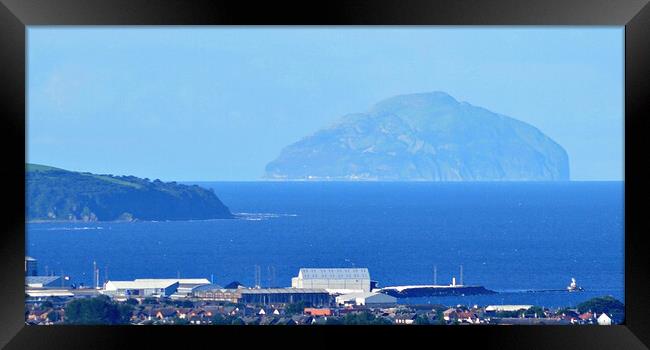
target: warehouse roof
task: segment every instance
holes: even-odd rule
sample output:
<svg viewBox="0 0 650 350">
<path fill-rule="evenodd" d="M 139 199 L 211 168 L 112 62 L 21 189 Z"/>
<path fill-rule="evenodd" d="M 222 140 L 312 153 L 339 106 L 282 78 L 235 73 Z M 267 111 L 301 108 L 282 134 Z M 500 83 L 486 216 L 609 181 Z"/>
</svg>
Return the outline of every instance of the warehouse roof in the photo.
<svg viewBox="0 0 650 350">
<path fill-rule="evenodd" d="M 136 279 L 133 281 L 138 282 L 152 282 L 163 281 L 173 283 L 177 282 L 180 284 L 210 284 L 210 281 L 204 278 L 189 278 L 181 279 L 178 278 L 174 279 Z"/>
<path fill-rule="evenodd" d="M 59 290 L 47 289 L 35 290 L 29 289 L 24 292 L 30 297 L 72 297 L 75 295 L 68 290 L 61 289 Z"/>
<path fill-rule="evenodd" d="M 179 282 L 176 280 L 170 280 L 164 279 L 162 280 L 155 280 L 133 281 L 107 281 L 105 289 L 109 290 L 118 289 L 136 289 L 167 288 Z"/>
<path fill-rule="evenodd" d="M 304 294 L 323 293 L 327 294 L 327 291 L 324 289 L 314 289 L 292 288 L 261 288 L 257 289 L 240 289 L 241 294 L 289 294 L 287 293 L 296 294 Z"/>
<path fill-rule="evenodd" d="M 194 287 L 192 290 L 193 292 L 198 291 L 210 291 L 225 290 L 222 286 L 214 284 L 205 284 L 207 285 L 202 285 Z"/>
<path fill-rule="evenodd" d="M 57 276 L 26 276 L 25 279 L 25 284 L 28 285 L 35 285 L 39 284 L 46 285 L 53 282 L 58 280 L 61 277 Z"/>
<path fill-rule="evenodd" d="M 298 277 L 305 279 L 370 279 L 369 272 L 367 268 L 301 268 L 299 271 Z"/>
<path fill-rule="evenodd" d="M 373 292 L 353 292 L 355 293 L 350 293 L 339 296 L 339 298 L 343 298 L 341 299 L 348 298 L 366 298 L 377 295 L 387 295 L 385 294 Z"/>
<path fill-rule="evenodd" d="M 386 294 L 373 292 L 354 292 L 356 293 L 351 293 L 338 296 L 336 299 L 339 300 L 353 300 L 359 298 L 367 299 L 373 297 L 378 297 L 385 300 L 392 300 L 396 301 L 398 299 L 394 297 Z"/>
</svg>

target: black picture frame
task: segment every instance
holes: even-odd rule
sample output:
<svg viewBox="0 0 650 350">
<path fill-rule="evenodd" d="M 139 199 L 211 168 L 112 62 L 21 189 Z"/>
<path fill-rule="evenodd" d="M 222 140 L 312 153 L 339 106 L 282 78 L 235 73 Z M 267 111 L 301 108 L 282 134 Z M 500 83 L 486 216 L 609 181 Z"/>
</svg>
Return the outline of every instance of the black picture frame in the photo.
<svg viewBox="0 0 650 350">
<path fill-rule="evenodd" d="M 246 346 L 252 343 L 286 346 L 340 345 L 344 342 L 360 342 L 371 348 L 393 340 L 405 347 L 450 344 L 457 347 L 606 349 L 643 349 L 650 345 L 649 258 L 643 238 L 649 225 L 643 220 L 643 203 L 648 172 L 642 149 L 647 141 L 642 133 L 649 129 L 647 101 L 650 101 L 650 7 L 647 0 L 610 1 L 554 0 L 519 1 L 515 0 L 481 1 L 477 0 L 345 1 L 321 0 L 297 2 L 199 1 L 83 0 L 0 0 L 0 77 L 2 133 L 5 142 L 4 167 L 2 224 L 0 303 L 0 345 L 10 349 L 33 348 L 131 348 L 136 343 L 148 344 L 148 348 L 169 346 L 177 342 L 190 346 L 225 345 L 231 340 Z M 521 326 L 399 327 L 306 327 L 206 326 L 187 327 L 73 326 L 27 327 L 24 322 L 24 282 L 23 263 L 25 248 L 24 198 L 25 194 L 26 26 L 35 25 L 209 25 L 547 25 L 606 25 L 625 26 L 625 290 L 626 317 L 624 324 L 606 327 L 588 326 Z"/>
</svg>

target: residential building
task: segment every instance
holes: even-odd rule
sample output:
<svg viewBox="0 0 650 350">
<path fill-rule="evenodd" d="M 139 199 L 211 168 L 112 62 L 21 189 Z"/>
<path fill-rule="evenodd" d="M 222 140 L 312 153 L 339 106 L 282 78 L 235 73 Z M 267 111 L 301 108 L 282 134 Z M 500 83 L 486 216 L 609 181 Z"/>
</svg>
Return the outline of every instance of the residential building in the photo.
<svg viewBox="0 0 650 350">
<path fill-rule="evenodd" d="M 612 324 L 612 320 L 606 313 L 602 313 L 599 317 L 598 315 L 597 321 L 599 325 L 610 325 Z"/>
<path fill-rule="evenodd" d="M 155 317 L 161 320 L 171 318 L 177 316 L 177 310 L 173 308 L 161 308 L 163 309 L 159 309 L 155 310 Z"/>
<path fill-rule="evenodd" d="M 417 314 L 415 313 L 403 313 L 405 314 L 400 314 L 395 316 L 394 321 L 395 319 L 395 324 L 402 324 L 409 325 L 414 323 L 417 318 Z"/>
<path fill-rule="evenodd" d="M 595 320 L 595 315 L 593 313 L 589 312 L 585 312 L 585 313 L 579 315 L 580 320 L 585 321 L 592 321 L 594 318 Z"/>
<path fill-rule="evenodd" d="M 225 301 L 235 303 L 237 302 L 240 296 L 239 289 L 230 289 L 224 288 L 218 285 L 212 284 L 205 285 L 201 285 L 193 288 L 190 293 L 192 297 L 203 300 L 212 301 Z"/>
<path fill-rule="evenodd" d="M 304 314 L 315 316 L 331 316 L 333 311 L 329 308 L 305 308 L 304 310 Z"/>
</svg>

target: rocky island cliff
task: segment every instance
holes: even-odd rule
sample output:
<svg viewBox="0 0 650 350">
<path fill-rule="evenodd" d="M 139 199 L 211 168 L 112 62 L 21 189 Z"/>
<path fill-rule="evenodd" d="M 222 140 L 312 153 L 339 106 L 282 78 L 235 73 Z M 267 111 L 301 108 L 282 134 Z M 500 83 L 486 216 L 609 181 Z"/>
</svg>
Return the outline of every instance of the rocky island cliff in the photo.
<svg viewBox="0 0 650 350">
<path fill-rule="evenodd" d="M 566 151 L 557 143 L 530 124 L 464 102 L 460 102 L 444 92 L 433 92 L 396 96 L 379 102 L 366 112 L 346 115 L 329 127 L 320 130 L 284 148 L 279 156 L 266 166 L 264 178 L 279 180 L 374 180 L 397 181 L 544 181 L 569 180 L 569 159 Z"/>
</svg>

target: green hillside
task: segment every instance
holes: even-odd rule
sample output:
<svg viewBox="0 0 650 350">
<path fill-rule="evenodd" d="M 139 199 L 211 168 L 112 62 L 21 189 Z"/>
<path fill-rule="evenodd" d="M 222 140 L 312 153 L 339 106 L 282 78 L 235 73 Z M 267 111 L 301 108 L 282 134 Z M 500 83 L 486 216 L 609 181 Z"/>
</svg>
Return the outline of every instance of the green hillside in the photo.
<svg viewBox="0 0 650 350">
<path fill-rule="evenodd" d="M 223 204 L 212 190 L 193 185 L 184 185 L 172 182 L 153 181 L 132 176 L 121 176 L 75 172 L 38 164 L 26 164 L 26 220 L 80 220 L 84 221 L 143 220 L 179 220 L 229 218 L 233 217 L 228 208 Z"/>
</svg>

